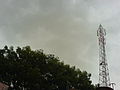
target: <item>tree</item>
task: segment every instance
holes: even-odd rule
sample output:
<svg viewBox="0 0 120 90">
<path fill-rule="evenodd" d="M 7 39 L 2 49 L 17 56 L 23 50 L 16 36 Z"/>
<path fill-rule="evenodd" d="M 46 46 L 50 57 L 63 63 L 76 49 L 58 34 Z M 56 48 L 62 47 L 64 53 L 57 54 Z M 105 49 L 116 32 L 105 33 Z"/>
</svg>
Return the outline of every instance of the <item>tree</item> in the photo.
<svg viewBox="0 0 120 90">
<path fill-rule="evenodd" d="M 58 59 L 60 58 L 53 56 L 55 55 L 50 54 L 46 55 L 48 54 L 43 53 L 43 50 L 31 50 L 30 46 L 27 46 L 22 48 L 18 47 L 15 51 L 13 47 L 8 48 L 6 45 L 3 49 L 0 49 L 0 81 L 10 86 L 12 82 L 13 86 L 13 88 L 11 89 L 18 90 L 22 90 L 22 88 L 26 88 L 28 90 L 67 90 L 71 88 L 75 88 L 79 90 L 94 90 L 94 86 L 90 83 L 92 83 L 90 79 L 91 75 L 92 74 L 89 74 L 85 71 L 80 71 L 80 69 L 76 69 L 75 66 L 71 67 L 69 66 L 71 65 L 66 65 L 62 62 Z"/>
</svg>

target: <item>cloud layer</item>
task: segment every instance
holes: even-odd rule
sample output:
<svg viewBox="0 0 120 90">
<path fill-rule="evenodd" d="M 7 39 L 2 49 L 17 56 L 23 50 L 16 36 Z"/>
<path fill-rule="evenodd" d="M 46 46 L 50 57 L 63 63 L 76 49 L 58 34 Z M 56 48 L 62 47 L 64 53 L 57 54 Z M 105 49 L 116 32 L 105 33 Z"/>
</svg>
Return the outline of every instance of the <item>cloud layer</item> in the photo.
<svg viewBox="0 0 120 90">
<path fill-rule="evenodd" d="M 120 30 L 119 32 L 120 24 L 119 26 L 120 20 L 120 10 L 119 12 L 120 5 L 120 1 L 118 0 L 110 0 L 112 1 L 106 0 L 33 0 L 18 0 L 20 1 L 14 0 L 0 0 L 0 35 L 1 46 L 2 48 L 5 44 L 9 45 L 20 46 L 30 45 L 32 48 L 37 49 L 42 49 L 47 53 L 52 53 L 60 57 L 60 59 L 69 64 L 74 65 L 83 70 L 87 70 L 88 72 L 92 73 L 92 77 L 93 83 L 97 83 L 98 81 L 98 42 L 96 34 L 97 29 L 99 25 L 100 24 L 104 24 L 103 25 L 107 30 L 107 57 L 109 64 L 111 79 L 113 82 L 117 83 L 120 81 L 118 76 L 120 75 L 119 71 L 116 71 L 120 69 L 119 60 L 120 56 L 118 54 L 120 50 L 119 37 L 120 39 Z M 115 89 L 117 90 L 120 88 L 118 84 Z"/>
</svg>

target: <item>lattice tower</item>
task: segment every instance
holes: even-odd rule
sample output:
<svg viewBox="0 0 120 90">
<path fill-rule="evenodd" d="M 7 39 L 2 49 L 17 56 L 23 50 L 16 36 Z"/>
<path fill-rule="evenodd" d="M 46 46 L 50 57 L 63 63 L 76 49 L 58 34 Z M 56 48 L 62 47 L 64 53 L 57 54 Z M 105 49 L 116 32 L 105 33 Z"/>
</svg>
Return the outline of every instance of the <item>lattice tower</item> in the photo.
<svg viewBox="0 0 120 90">
<path fill-rule="evenodd" d="M 97 31 L 97 34 L 99 42 L 99 86 L 102 87 L 110 87 L 110 80 L 108 66 L 106 56 L 106 48 L 105 50 L 106 40 L 105 39 L 106 33 L 105 29 L 101 26 L 103 25 L 100 25 Z"/>
</svg>

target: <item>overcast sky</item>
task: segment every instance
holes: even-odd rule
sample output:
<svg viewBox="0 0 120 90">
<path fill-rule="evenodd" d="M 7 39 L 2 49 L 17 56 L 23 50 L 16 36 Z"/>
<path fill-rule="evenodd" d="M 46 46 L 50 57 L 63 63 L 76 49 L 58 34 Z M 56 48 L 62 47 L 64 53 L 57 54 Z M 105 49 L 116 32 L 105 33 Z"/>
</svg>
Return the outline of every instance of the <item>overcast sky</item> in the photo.
<svg viewBox="0 0 120 90">
<path fill-rule="evenodd" d="M 29 45 L 34 49 L 43 49 L 45 53 L 50 53 L 60 57 L 60 60 L 64 61 L 67 65 L 68 64 L 74 65 L 82 70 L 86 70 L 87 72 L 92 73 L 92 80 L 94 84 L 98 83 L 98 41 L 96 33 L 99 25 L 101 23 L 106 30 L 107 32 L 106 40 L 107 38 L 107 58 L 109 65 L 111 81 L 116 83 L 116 90 L 120 89 L 120 55 L 120 0 L 0 0 L 0 46 L 2 49 L 4 45 L 15 46 L 19 46 L 23 47 L 24 46 Z"/>
</svg>

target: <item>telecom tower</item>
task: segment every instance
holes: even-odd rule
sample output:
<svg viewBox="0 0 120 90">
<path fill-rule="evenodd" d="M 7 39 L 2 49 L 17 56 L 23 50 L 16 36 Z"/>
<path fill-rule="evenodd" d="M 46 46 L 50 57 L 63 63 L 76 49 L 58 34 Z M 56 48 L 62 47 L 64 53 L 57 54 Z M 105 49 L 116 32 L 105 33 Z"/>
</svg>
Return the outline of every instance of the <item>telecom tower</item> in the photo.
<svg viewBox="0 0 120 90">
<path fill-rule="evenodd" d="M 113 90 L 110 86 L 110 80 L 108 66 L 106 57 L 106 53 L 105 49 L 106 41 L 105 39 L 106 33 L 105 29 L 101 26 L 103 25 L 100 25 L 97 31 L 97 34 L 99 42 L 99 86 L 97 90 Z"/>
</svg>

